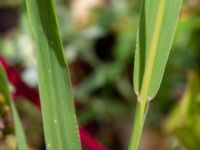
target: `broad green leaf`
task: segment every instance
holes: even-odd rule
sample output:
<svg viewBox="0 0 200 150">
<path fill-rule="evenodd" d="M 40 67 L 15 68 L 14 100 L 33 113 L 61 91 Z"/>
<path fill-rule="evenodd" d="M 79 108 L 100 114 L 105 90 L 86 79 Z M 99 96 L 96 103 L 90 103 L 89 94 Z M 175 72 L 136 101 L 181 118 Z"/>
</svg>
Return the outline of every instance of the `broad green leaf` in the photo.
<svg viewBox="0 0 200 150">
<path fill-rule="evenodd" d="M 0 64 L 0 93 L 4 98 L 7 104 L 10 105 L 12 112 L 14 120 L 15 132 L 16 136 L 17 146 L 19 150 L 28 150 L 28 146 L 26 140 L 25 135 L 20 119 L 14 103 L 10 95 L 9 89 L 8 86 L 9 85 L 7 79 L 3 70 L 2 66 Z"/>
<path fill-rule="evenodd" d="M 47 149 L 56 150 L 79 150 L 81 149 L 79 137 L 77 127 L 78 129 L 77 123 L 71 86 L 69 71 L 66 61 L 64 57 L 63 49 L 58 29 L 58 25 L 55 13 L 54 2 L 53 0 L 26 0 L 26 4 L 30 23 L 31 24 L 33 33 L 35 38 L 37 52 L 37 59 L 39 71 L 39 88 L 42 107 L 42 114 L 44 127 L 45 137 Z"/>
<path fill-rule="evenodd" d="M 139 30 L 137 39 L 137 43 L 135 56 L 134 77 L 134 88 L 136 93 L 144 99 L 149 100 L 155 97 L 157 93 L 160 86 L 163 75 L 168 57 L 172 44 L 178 20 L 180 9 L 183 0 L 143 0 L 141 16 L 139 26 Z"/>
</svg>

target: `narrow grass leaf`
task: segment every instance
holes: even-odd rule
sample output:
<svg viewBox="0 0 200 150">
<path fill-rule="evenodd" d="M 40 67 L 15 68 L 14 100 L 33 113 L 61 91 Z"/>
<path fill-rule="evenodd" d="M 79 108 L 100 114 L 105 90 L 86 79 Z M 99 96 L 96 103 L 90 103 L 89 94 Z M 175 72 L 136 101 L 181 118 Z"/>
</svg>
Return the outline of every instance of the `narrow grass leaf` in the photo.
<svg viewBox="0 0 200 150">
<path fill-rule="evenodd" d="M 143 0 L 142 9 L 139 27 L 135 57 L 134 76 L 134 88 L 136 93 L 144 99 L 153 99 L 157 93 L 160 86 L 163 75 L 168 57 L 172 44 L 178 20 L 180 9 L 183 0 Z"/>
<path fill-rule="evenodd" d="M 134 87 L 135 91 L 138 96 L 137 107 L 135 114 L 135 119 L 133 131 L 130 142 L 129 150 L 138 150 L 141 136 L 146 114 L 148 109 L 148 105 L 149 105 L 148 101 L 154 98 L 157 93 L 159 89 L 165 68 L 169 54 L 172 44 L 176 28 L 181 5 L 183 0 L 142 0 L 142 8 L 139 26 L 139 29 L 137 37 L 137 42 L 135 55 L 134 74 Z"/>
<path fill-rule="evenodd" d="M 0 93 L 4 98 L 7 104 L 10 105 L 12 112 L 14 120 L 15 132 L 16 136 L 17 146 L 19 150 L 28 150 L 28 146 L 26 140 L 25 134 L 20 120 L 19 116 L 14 103 L 10 95 L 9 89 L 8 86 L 9 84 L 4 71 L 1 65 L 0 66 Z"/>
<path fill-rule="evenodd" d="M 77 122 L 76 118 L 73 98 L 71 89 L 71 85 L 69 71 L 64 55 L 60 37 L 58 29 L 58 25 L 55 13 L 54 2 L 53 0 L 26 0 L 26 4 L 30 23 L 32 27 L 32 29 L 35 39 L 37 52 L 37 58 L 39 73 L 39 88 L 41 100 L 42 109 L 42 113 L 45 135 L 47 149 L 52 150 L 79 150 L 81 149 L 79 137 L 77 127 Z"/>
</svg>

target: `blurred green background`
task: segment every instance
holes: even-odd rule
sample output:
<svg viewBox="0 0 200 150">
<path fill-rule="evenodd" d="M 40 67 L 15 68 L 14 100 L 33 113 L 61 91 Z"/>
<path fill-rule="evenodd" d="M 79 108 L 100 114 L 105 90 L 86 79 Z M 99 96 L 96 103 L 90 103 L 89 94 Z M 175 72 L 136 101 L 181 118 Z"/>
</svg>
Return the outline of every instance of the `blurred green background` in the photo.
<svg viewBox="0 0 200 150">
<path fill-rule="evenodd" d="M 135 45 L 141 2 L 138 0 L 56 0 L 58 19 L 66 57 L 69 63 L 78 119 L 80 125 L 86 129 L 106 146 L 111 150 L 126 150 L 128 145 L 133 123 L 136 99 L 133 88 L 132 78 Z M 155 99 L 151 103 L 141 143 L 141 150 L 200 150 L 200 59 L 200 0 L 185 0 L 181 11 L 180 18 L 174 42 L 160 90 Z M 22 79 L 31 87 L 37 88 L 37 66 L 35 58 L 35 49 L 29 25 L 24 1 L 8 0 L 0 0 L 0 52 L 9 62 L 13 66 L 20 70 Z M 44 149 L 42 126 L 40 111 L 23 97 L 18 97 L 16 103 L 20 112 L 27 135 L 29 143 L 33 150 Z M 9 118 L 11 114 L 5 115 L 2 110 L 0 105 L 0 149 L 10 144 L 14 141 L 14 135 L 11 128 L 12 124 L 11 122 L 8 128 L 5 123 Z M 5 129 L 10 131 L 5 133 Z"/>
</svg>

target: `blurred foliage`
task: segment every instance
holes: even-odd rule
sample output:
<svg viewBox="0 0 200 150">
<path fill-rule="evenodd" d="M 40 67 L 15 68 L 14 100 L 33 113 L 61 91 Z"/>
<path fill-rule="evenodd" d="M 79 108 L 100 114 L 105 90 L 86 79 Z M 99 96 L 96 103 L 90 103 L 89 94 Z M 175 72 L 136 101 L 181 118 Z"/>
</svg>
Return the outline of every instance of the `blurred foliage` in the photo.
<svg viewBox="0 0 200 150">
<path fill-rule="evenodd" d="M 0 0 L 0 7 L 11 7 L 16 6 L 20 4 L 21 0 Z"/>
<path fill-rule="evenodd" d="M 181 143 L 189 150 L 195 150 L 199 149 L 200 135 L 200 122 L 199 118 L 200 112 L 199 106 L 200 102 L 200 82 L 198 74 L 191 72 L 189 76 L 189 77 L 186 89 L 182 98 L 174 107 L 171 111 L 167 119 L 165 124 L 165 128 L 166 132 L 173 133 L 177 136 Z"/>
<path fill-rule="evenodd" d="M 1 140 L 0 145 L 0 149 L 15 149 L 16 145 L 15 143 L 16 143 L 15 137 L 14 134 L 14 130 L 12 114 L 9 104 L 7 103 L 3 95 L 0 92 L 0 142 Z"/>
</svg>

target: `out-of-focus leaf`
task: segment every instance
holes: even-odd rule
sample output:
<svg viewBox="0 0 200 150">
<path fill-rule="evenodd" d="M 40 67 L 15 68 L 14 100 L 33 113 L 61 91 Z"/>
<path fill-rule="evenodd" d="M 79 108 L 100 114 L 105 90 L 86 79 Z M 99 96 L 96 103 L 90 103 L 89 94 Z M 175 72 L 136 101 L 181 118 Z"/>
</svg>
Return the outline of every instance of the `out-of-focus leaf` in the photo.
<svg viewBox="0 0 200 150">
<path fill-rule="evenodd" d="M 199 148 L 200 138 L 200 125 L 199 116 L 200 112 L 198 107 L 196 107 L 197 102 L 198 104 L 198 99 L 200 92 L 200 80 L 197 74 L 193 72 L 191 72 L 189 76 L 189 79 L 187 87 L 185 92 L 182 98 L 179 103 L 175 106 L 166 120 L 164 126 L 164 130 L 169 133 L 173 133 L 187 149 L 192 150 L 196 150 Z"/>
<path fill-rule="evenodd" d="M 200 24 L 200 18 L 198 17 L 192 17 L 185 20 L 186 19 L 184 19 L 180 21 L 180 23 L 177 28 L 177 34 L 180 34 L 190 32 L 194 30 L 199 28 Z"/>
<path fill-rule="evenodd" d="M 10 6 L 14 6 L 18 5 L 21 1 L 22 0 L 0 0 L 0 6 L 6 6 L 6 7 Z"/>
<path fill-rule="evenodd" d="M 13 102 L 12 98 L 11 98 L 8 86 L 9 86 L 8 83 L 7 79 L 5 75 L 5 71 L 4 73 L 2 66 L 0 64 L 0 94 L 2 94 L 5 99 L 6 103 L 11 107 L 14 120 L 15 132 L 16 134 L 17 146 L 19 149 L 20 150 L 28 150 L 28 146 L 26 140 L 25 135 L 20 119 L 14 103 Z"/>
<path fill-rule="evenodd" d="M 122 70 L 120 65 L 116 63 L 112 63 L 112 64 L 103 65 L 96 70 L 95 71 L 95 72 L 86 78 L 85 81 L 82 82 L 77 89 L 76 96 L 78 98 L 84 98 L 88 96 L 94 91 L 99 88 L 101 88 L 107 83 L 111 81 L 111 82 L 116 80 L 120 76 L 118 76 Z"/>
</svg>

